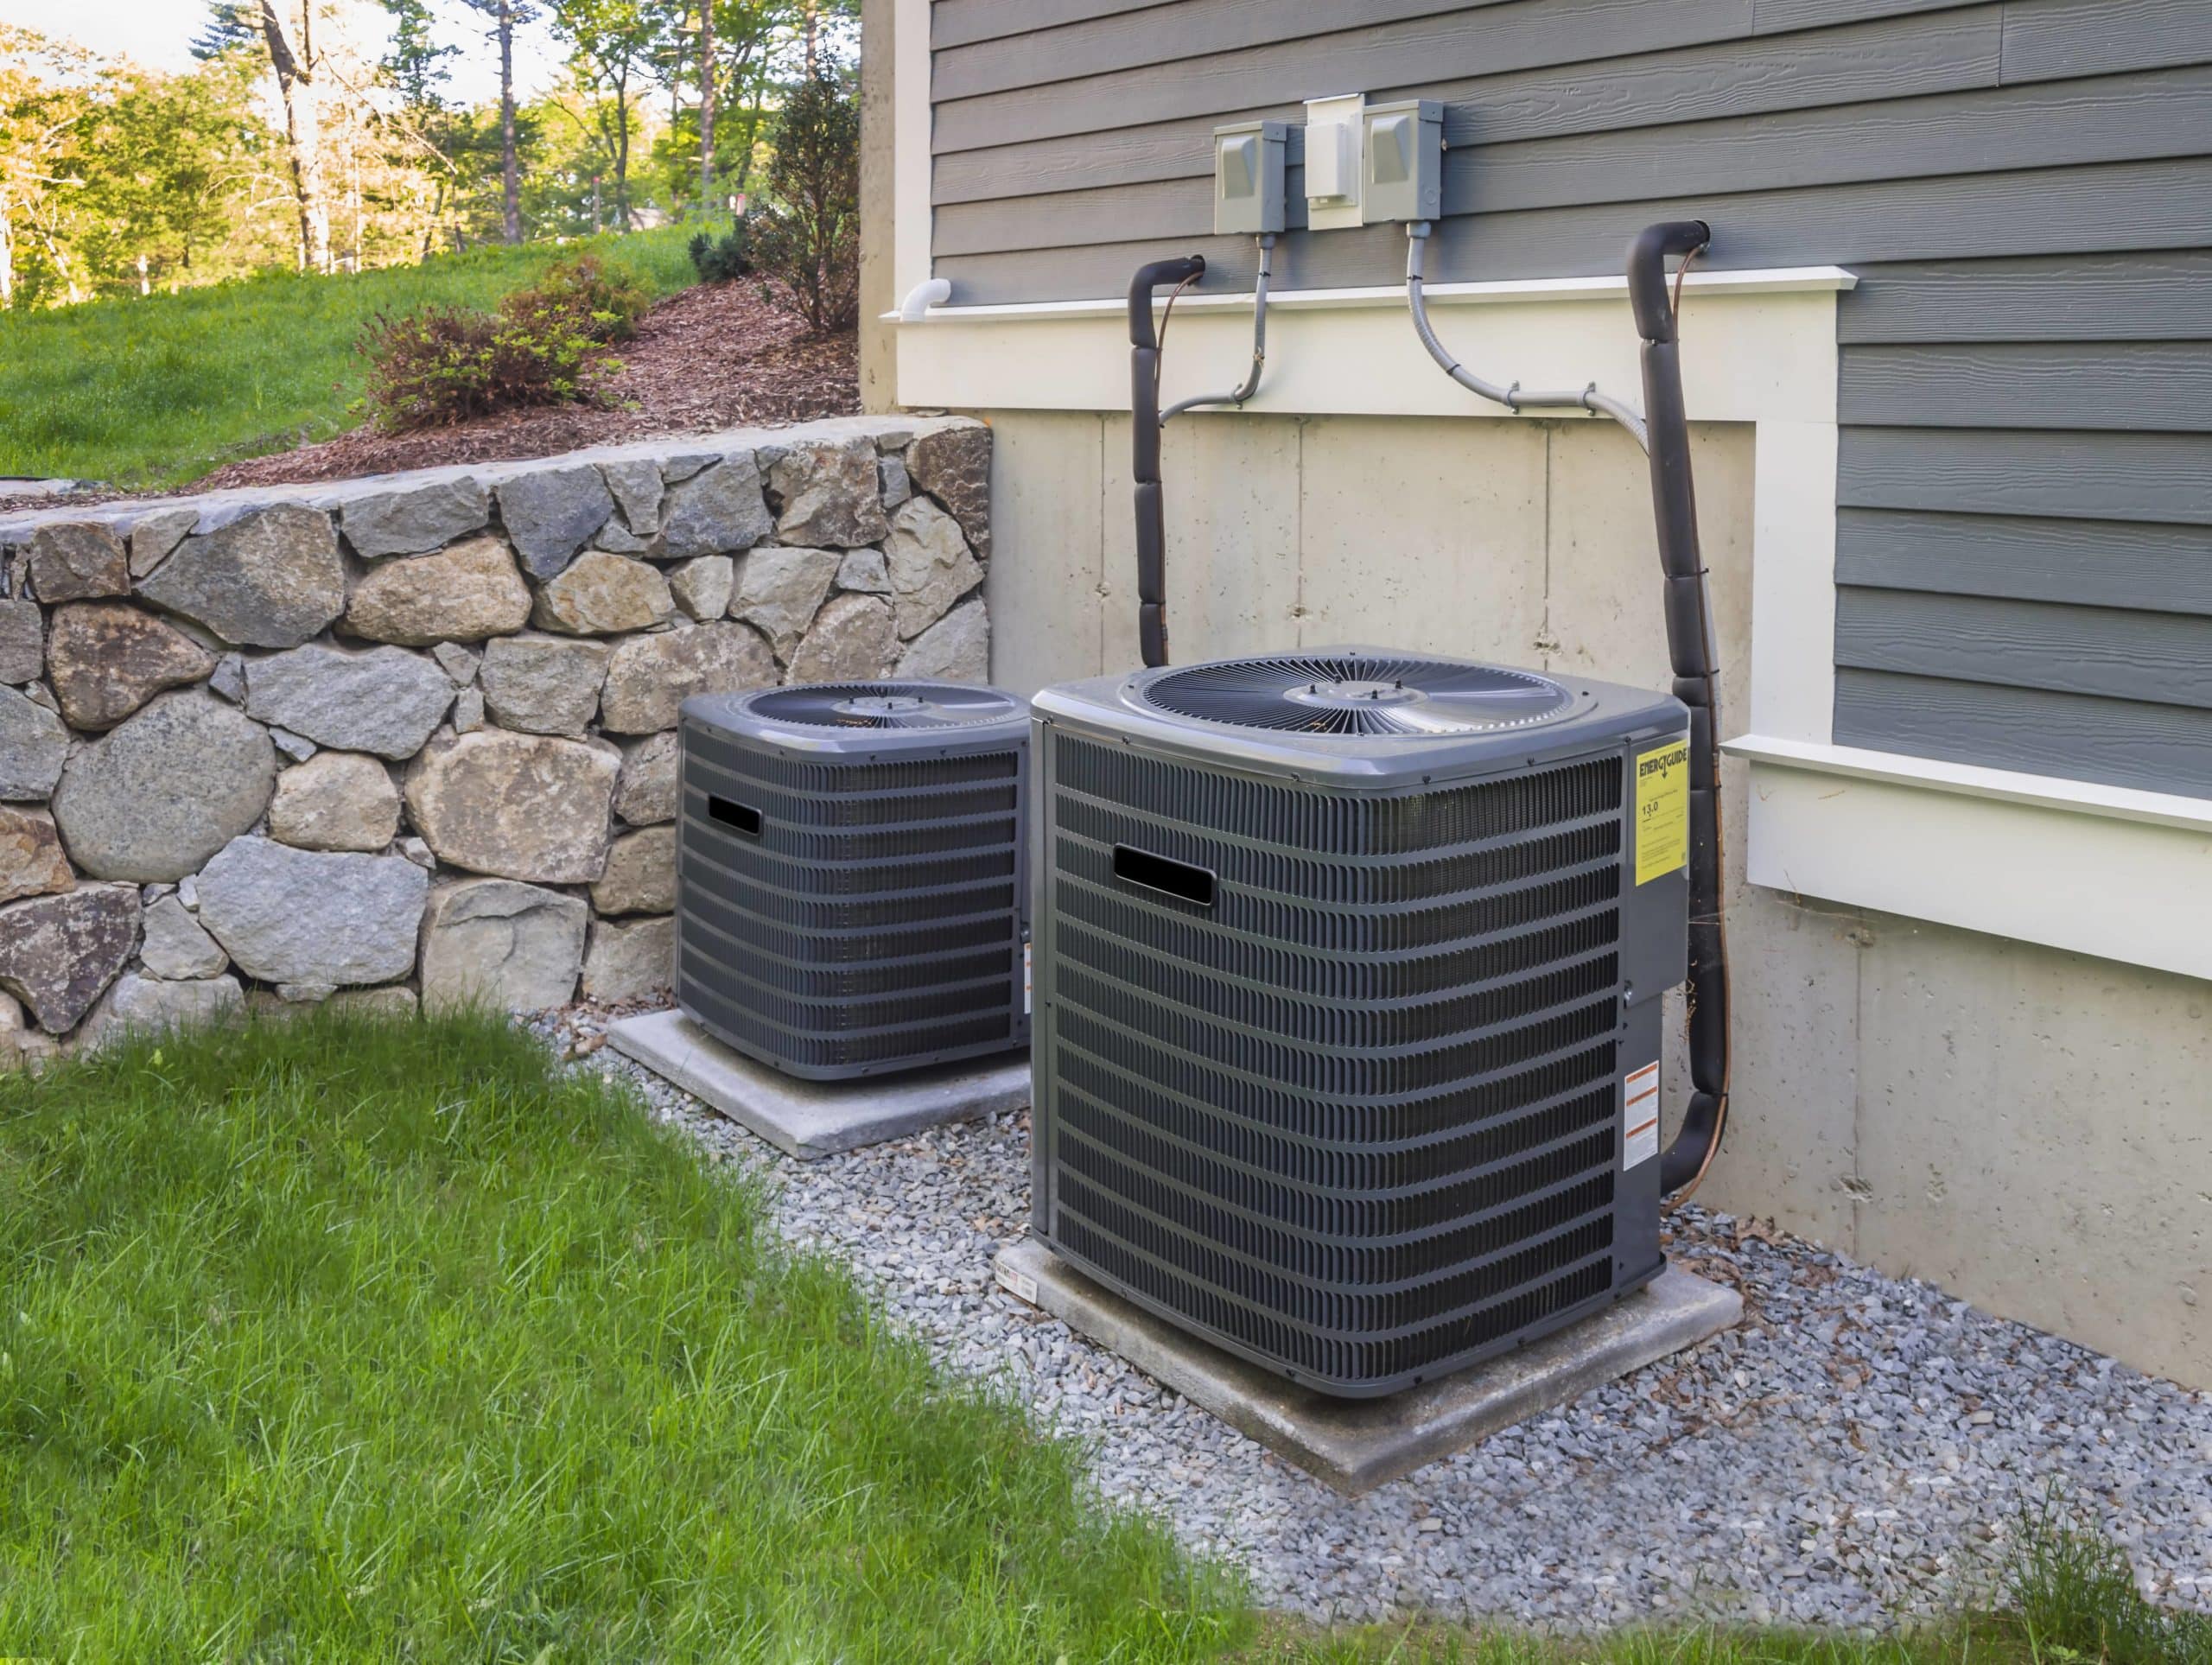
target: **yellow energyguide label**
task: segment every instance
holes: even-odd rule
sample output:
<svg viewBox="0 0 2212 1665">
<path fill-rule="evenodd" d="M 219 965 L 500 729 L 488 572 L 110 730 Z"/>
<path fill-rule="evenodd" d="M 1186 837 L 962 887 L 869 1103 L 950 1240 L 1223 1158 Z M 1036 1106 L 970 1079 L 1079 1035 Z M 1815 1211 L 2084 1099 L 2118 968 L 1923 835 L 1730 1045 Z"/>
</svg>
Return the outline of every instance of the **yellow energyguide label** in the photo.
<svg viewBox="0 0 2212 1665">
<path fill-rule="evenodd" d="M 1684 867 L 1688 860 L 1689 753 L 1687 741 L 1677 740 L 1637 755 L 1635 760 L 1636 881 L 1638 886 Z"/>
</svg>

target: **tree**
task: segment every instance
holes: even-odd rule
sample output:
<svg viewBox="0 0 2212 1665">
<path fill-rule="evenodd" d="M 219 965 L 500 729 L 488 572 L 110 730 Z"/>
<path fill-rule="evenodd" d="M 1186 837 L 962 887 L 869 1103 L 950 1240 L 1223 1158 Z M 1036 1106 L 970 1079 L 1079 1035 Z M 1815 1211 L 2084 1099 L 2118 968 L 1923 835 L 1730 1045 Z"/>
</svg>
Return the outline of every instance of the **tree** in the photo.
<svg viewBox="0 0 2212 1665">
<path fill-rule="evenodd" d="M 791 306 L 818 332 L 852 328 L 858 317 L 860 111 L 855 78 L 838 67 L 818 63 L 817 71 L 791 91 L 775 124 L 767 182 L 769 205 L 747 217 L 747 239 L 760 270 L 782 282 Z M 770 299 L 785 299 L 772 288 Z"/>
<path fill-rule="evenodd" d="M 521 212 L 517 106 L 514 93 L 513 53 L 516 28 L 536 20 L 537 9 L 527 0 L 461 0 L 464 4 L 493 20 L 493 33 L 499 44 L 500 60 L 500 112 L 503 236 L 507 244 L 519 244 L 523 235 Z"/>
<path fill-rule="evenodd" d="M 258 47 L 260 34 L 257 4 L 252 0 L 209 0 L 207 19 L 189 46 L 193 55 L 203 62 L 218 60 L 248 46 Z"/>
<path fill-rule="evenodd" d="M 93 108 L 89 86 L 90 55 L 29 30 L 0 25 L 0 308 L 13 308 L 25 285 L 21 240 L 25 234 L 35 238 L 53 274 L 76 297 L 80 292 L 66 252 L 54 235 L 58 192 L 71 182 L 67 168 L 79 125 Z"/>
<path fill-rule="evenodd" d="M 299 226 L 299 259 L 302 269 L 328 274 L 333 269 L 329 207 L 326 183 L 322 129 L 323 60 L 315 49 L 316 0 L 260 0 L 259 20 L 264 44 L 277 81 L 284 110 Z"/>
<path fill-rule="evenodd" d="M 649 76 L 657 54 L 666 48 L 668 35 L 677 24 L 680 7 L 668 0 L 550 0 L 555 31 L 569 48 L 572 67 L 580 80 L 601 95 L 594 114 L 602 145 L 614 170 L 616 219 L 622 230 L 630 230 L 629 163 L 634 126 L 633 103 Z"/>
</svg>

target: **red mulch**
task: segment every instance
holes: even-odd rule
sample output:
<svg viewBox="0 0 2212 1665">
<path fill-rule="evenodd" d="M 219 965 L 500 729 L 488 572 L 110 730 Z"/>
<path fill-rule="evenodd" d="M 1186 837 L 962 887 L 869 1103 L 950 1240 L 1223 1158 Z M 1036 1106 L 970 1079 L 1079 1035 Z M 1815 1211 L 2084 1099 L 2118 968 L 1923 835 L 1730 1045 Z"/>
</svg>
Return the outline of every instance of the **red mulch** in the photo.
<svg viewBox="0 0 2212 1665">
<path fill-rule="evenodd" d="M 624 368 L 611 379 L 603 404 L 526 410 L 449 428 L 392 435 L 365 427 L 321 443 L 226 465 L 180 492 L 333 480 L 464 462 L 527 459 L 658 435 L 746 426 L 774 426 L 860 412 L 855 334 L 811 335 L 802 321 L 766 304 L 753 284 L 740 282 L 687 289 L 655 306 L 618 353 Z M 97 490 L 54 498 L 0 498 L 0 510 L 97 504 L 127 494 Z"/>
</svg>

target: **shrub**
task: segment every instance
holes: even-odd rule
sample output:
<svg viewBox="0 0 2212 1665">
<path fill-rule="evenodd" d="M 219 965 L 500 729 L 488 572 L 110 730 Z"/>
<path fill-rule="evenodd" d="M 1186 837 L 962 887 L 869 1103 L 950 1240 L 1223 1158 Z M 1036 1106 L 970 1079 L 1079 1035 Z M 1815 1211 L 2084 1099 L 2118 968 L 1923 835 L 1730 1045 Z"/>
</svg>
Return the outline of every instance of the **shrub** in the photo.
<svg viewBox="0 0 2212 1665">
<path fill-rule="evenodd" d="M 690 260 L 702 283 L 724 283 L 751 274 L 754 267 L 749 255 L 745 226 L 741 223 L 731 226 L 719 238 L 705 230 L 695 234 L 688 245 Z"/>
<path fill-rule="evenodd" d="M 509 293 L 492 313 L 436 306 L 396 316 L 378 315 L 367 327 L 360 348 L 371 365 L 364 403 L 380 428 L 395 432 L 456 424 L 507 410 L 588 401 L 621 365 L 607 352 L 610 344 L 630 338 L 651 301 L 645 288 L 626 274 L 610 270 L 596 257 L 587 255 L 553 266 L 538 284 Z"/>
<path fill-rule="evenodd" d="M 773 156 L 766 180 L 768 203 L 748 214 L 744 230 L 755 269 L 773 282 L 762 287 L 769 302 L 799 315 L 818 333 L 854 328 L 859 315 L 859 186 L 860 115 L 856 87 L 848 73 L 827 66 L 791 91 L 772 130 Z"/>
</svg>

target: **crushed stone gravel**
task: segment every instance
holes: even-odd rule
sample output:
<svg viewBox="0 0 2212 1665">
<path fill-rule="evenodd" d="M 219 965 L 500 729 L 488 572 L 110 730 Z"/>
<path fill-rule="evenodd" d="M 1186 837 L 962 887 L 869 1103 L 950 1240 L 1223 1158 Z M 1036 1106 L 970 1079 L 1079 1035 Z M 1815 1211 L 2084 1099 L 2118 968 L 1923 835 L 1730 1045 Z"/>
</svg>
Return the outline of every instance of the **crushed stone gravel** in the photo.
<svg viewBox="0 0 2212 1665">
<path fill-rule="evenodd" d="M 1985 1587 L 2023 1513 L 2051 1504 L 2124 1547 L 2149 1596 L 2176 1605 L 2212 1610 L 2212 1401 L 2054 1337 L 1982 1312 L 1924 1281 L 1892 1279 L 1788 1234 L 1693 1206 L 1675 1216 L 1669 1252 L 1700 1274 L 1740 1288 L 1747 1312 L 1742 1326 L 1359 1499 L 1348 1501 L 994 1284 L 992 1256 L 1022 1232 L 1029 1202 L 1027 1115 L 1003 1116 L 810 1164 L 791 1160 L 602 1045 L 610 1010 L 571 1007 L 527 1020 L 564 1058 L 636 1081 L 655 1115 L 696 1141 L 709 1159 L 766 1177 L 786 1239 L 837 1256 L 950 1369 L 1000 1382 L 1054 1432 L 1084 1441 L 1103 1497 L 1164 1519 L 1188 1547 L 1241 1566 L 1262 1604 L 1319 1621 L 1366 1621 L 1410 1612 L 1575 1631 L 1685 1617 L 1874 1631 L 1954 1607 Z"/>
</svg>

